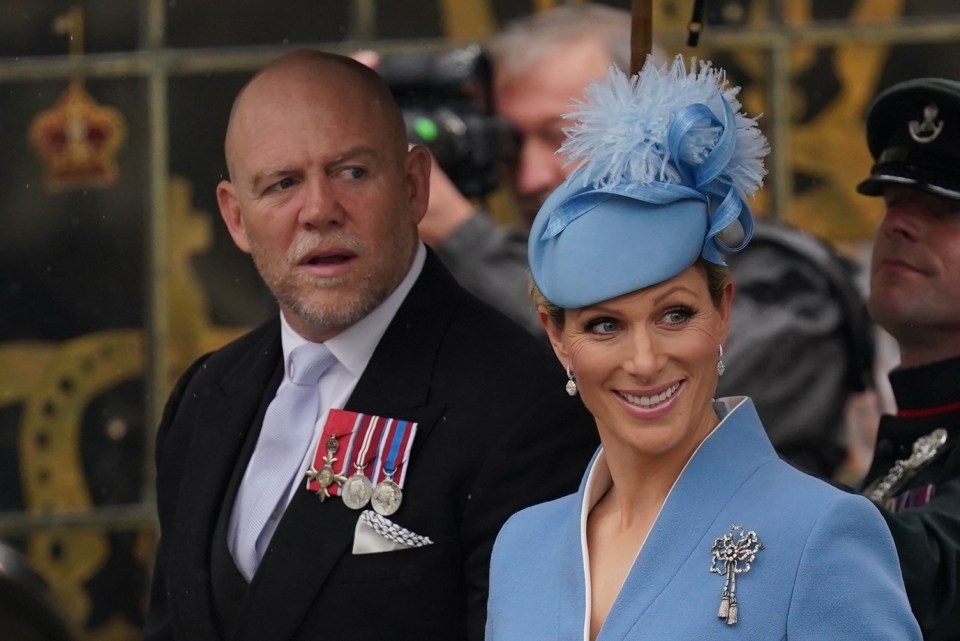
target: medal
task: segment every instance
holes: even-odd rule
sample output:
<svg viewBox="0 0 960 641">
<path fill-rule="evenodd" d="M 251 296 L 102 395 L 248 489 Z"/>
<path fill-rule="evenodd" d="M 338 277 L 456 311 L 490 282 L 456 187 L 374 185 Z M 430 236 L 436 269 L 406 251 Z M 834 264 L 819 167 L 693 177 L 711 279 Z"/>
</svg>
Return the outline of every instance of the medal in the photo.
<svg viewBox="0 0 960 641">
<path fill-rule="evenodd" d="M 382 418 L 378 416 L 334 409 L 330 410 L 314 455 L 313 463 L 307 474 L 307 489 L 316 493 L 321 502 L 332 496 L 340 496 L 346 507 L 358 510 L 369 504 L 382 515 L 394 514 L 400 506 L 406 466 L 417 424 L 403 420 Z M 349 478 L 345 476 L 352 465 L 354 472 Z"/>
<path fill-rule="evenodd" d="M 309 481 L 315 482 L 318 486 L 315 491 L 321 502 L 330 496 L 329 488 L 334 482 L 343 483 L 347 479 L 341 475 L 336 473 L 333 469 L 333 464 L 338 459 L 334 456 L 339 450 L 339 443 L 336 435 L 331 434 L 327 440 L 325 446 L 326 454 L 323 458 L 323 466 L 318 471 L 313 465 L 306 474 Z"/>
<path fill-rule="evenodd" d="M 371 504 L 375 512 L 384 516 L 389 516 L 395 513 L 399 508 L 402 501 L 402 490 L 393 480 L 388 477 L 378 483 L 374 489 L 371 499 Z"/>
<path fill-rule="evenodd" d="M 412 444 L 412 438 L 416 425 L 405 421 L 396 421 L 396 427 L 391 438 L 387 456 L 383 463 L 383 470 L 384 478 L 378 482 L 374 489 L 371 498 L 371 505 L 376 513 L 385 516 L 390 516 L 398 510 L 402 501 L 403 493 L 400 485 L 393 480 L 398 470 L 399 465 L 406 461 Z"/>
<path fill-rule="evenodd" d="M 343 483 L 340 493 L 344 505 L 352 509 L 361 509 L 370 501 L 373 487 L 371 482 L 363 472 L 369 462 L 367 455 L 373 435 L 379 422 L 379 418 L 375 417 L 368 423 L 361 447 L 354 463 L 355 473 Z"/>
<path fill-rule="evenodd" d="M 307 474 L 306 490 L 316 493 L 321 500 L 339 495 L 341 486 L 346 482 L 352 459 L 371 417 L 351 412 L 333 409 L 329 412 L 314 453 L 312 465 Z"/>
<path fill-rule="evenodd" d="M 765 548 L 754 531 L 744 532 L 741 526 L 734 524 L 730 532 L 716 539 L 711 549 L 712 560 L 709 572 L 725 576 L 725 581 L 717 617 L 723 619 L 727 625 L 737 624 L 739 606 L 736 594 L 736 575 L 748 572 L 758 552 Z M 739 533 L 738 539 L 733 538 Z"/>
<path fill-rule="evenodd" d="M 361 509 L 370 501 L 373 490 L 370 480 L 360 470 L 347 479 L 343 484 L 340 490 L 340 494 L 343 501 L 344 505 L 352 509 Z"/>
</svg>

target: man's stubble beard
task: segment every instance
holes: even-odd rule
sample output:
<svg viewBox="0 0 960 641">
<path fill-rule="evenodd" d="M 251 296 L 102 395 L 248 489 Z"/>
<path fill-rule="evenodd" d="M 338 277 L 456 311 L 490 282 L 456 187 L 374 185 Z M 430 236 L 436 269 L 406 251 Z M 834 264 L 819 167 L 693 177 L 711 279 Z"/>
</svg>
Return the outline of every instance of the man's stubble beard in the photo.
<svg viewBox="0 0 960 641">
<path fill-rule="evenodd" d="M 256 245 L 251 242 L 251 253 L 257 270 L 281 307 L 315 329 L 346 328 L 363 319 L 386 299 L 396 288 L 406 274 L 406 269 L 391 269 L 382 274 L 372 273 L 351 273 L 337 278 L 318 278 L 303 274 L 296 274 L 291 271 L 304 255 L 320 244 L 316 238 L 304 237 L 291 246 L 282 269 L 278 269 L 262 260 L 262 253 Z M 347 248 L 362 257 L 367 255 L 367 248 L 364 243 L 346 234 L 337 233 L 323 237 L 323 242 Z M 318 300 L 310 294 L 331 289 L 328 295 Z"/>
<path fill-rule="evenodd" d="M 392 289 L 386 290 L 382 287 L 374 289 L 373 279 L 365 276 L 348 285 L 352 278 L 320 279 L 303 276 L 298 276 L 267 283 L 280 305 L 312 327 L 319 329 L 350 326 L 363 319 L 387 297 Z M 334 303 L 328 298 L 322 301 L 315 300 L 309 295 L 310 291 L 328 290 L 344 288 L 342 293 Z"/>
</svg>

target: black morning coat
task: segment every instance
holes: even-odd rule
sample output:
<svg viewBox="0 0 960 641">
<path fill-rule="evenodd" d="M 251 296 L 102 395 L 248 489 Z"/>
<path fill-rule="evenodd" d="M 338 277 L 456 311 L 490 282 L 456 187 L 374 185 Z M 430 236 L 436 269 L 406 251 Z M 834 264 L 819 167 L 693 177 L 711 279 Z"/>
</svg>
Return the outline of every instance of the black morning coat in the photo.
<svg viewBox="0 0 960 641">
<path fill-rule="evenodd" d="M 897 403 L 898 416 L 886 415 L 881 419 L 874 458 L 864 485 L 884 476 L 897 460 L 908 458 L 917 439 L 940 427 L 947 431 L 948 440 L 929 463 L 904 486 L 896 490 L 887 507 L 881 509 L 894 538 L 910 603 L 926 641 L 954 641 L 960 639 L 960 358 L 953 358 L 924 366 L 892 370 L 889 377 Z"/>
<path fill-rule="evenodd" d="M 179 380 L 166 406 L 157 438 L 157 500 L 161 535 L 144 640 L 155 641 L 418 640 L 482 640 L 485 621 L 489 554 L 502 522 L 520 508 L 574 491 L 598 443 L 595 424 L 578 399 L 565 394 L 563 371 L 545 344 L 462 290 L 429 250 L 424 269 L 382 338 L 344 409 L 419 423 L 408 466 L 402 506 L 391 518 L 397 523 L 435 542 L 425 547 L 360 555 L 351 553 L 358 514 L 335 497 L 322 502 L 305 488 L 296 492 L 251 583 L 247 586 L 226 548 L 226 521 L 267 405 L 278 386 L 283 371 L 279 319 L 275 319 L 195 363 Z"/>
</svg>

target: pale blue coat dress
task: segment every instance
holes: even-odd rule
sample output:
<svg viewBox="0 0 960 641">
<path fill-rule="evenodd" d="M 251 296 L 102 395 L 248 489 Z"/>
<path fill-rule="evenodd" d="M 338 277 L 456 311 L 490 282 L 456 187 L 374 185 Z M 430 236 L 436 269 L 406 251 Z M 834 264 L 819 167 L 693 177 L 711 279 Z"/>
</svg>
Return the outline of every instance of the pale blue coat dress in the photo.
<svg viewBox="0 0 960 641">
<path fill-rule="evenodd" d="M 723 398 L 715 404 L 722 422 L 698 448 L 672 488 L 653 527 L 642 546 L 597 639 L 601 641 L 637 640 L 672 641 L 737 640 L 884 641 L 920 641 L 921 635 L 906 598 L 893 540 L 877 509 L 864 497 L 851 495 L 800 472 L 777 457 L 749 398 Z M 486 641 L 581 641 L 589 638 L 589 577 L 585 530 L 587 515 L 612 483 L 601 447 L 591 464 L 577 494 L 525 509 L 508 520 L 496 541 L 491 564 Z M 731 626 L 718 616 L 725 576 L 710 572 L 713 544 L 736 524 L 755 533 L 765 547 L 758 552 L 750 570 L 736 576 L 739 621 Z"/>
</svg>

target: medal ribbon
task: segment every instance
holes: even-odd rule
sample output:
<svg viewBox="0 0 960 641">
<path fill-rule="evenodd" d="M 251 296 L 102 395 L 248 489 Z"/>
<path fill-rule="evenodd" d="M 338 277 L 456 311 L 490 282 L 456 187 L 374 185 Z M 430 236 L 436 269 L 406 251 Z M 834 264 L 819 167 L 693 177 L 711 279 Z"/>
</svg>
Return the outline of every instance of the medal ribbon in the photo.
<svg viewBox="0 0 960 641">
<path fill-rule="evenodd" d="M 391 428 L 384 431 L 382 448 L 384 444 L 389 443 L 389 449 L 386 457 L 381 457 L 381 464 L 372 480 L 376 483 L 389 478 L 401 487 L 403 487 L 406 471 L 406 465 L 412 446 L 417 427 L 417 423 L 401 420 L 396 420 Z"/>
<path fill-rule="evenodd" d="M 350 423 L 349 439 L 338 453 L 337 459 L 332 466 L 334 472 L 339 475 L 346 476 L 349 471 L 349 463 L 357 446 L 357 440 L 363 437 L 366 430 L 366 426 L 370 418 L 362 414 L 351 413 L 340 410 L 330 410 L 337 412 L 337 421 L 342 421 L 344 425 Z M 339 495 L 339 485 L 335 483 L 336 487 L 332 486 L 328 488 L 328 492 L 332 495 Z"/>
<path fill-rule="evenodd" d="M 340 455 L 345 446 L 340 440 L 356 429 L 356 417 L 340 411 L 331 409 L 328 413 L 323 429 L 315 447 L 311 465 L 314 470 L 321 470 L 326 464 L 324 458 L 329 455 L 326 448 L 331 437 L 335 437 L 339 445 L 338 451 L 331 455 L 337 459 L 332 466 L 333 471 L 337 473 L 337 468 L 343 466 L 338 464 L 342 458 Z M 317 480 L 308 478 L 305 489 L 317 493 L 321 488 Z M 327 488 L 328 492 L 335 489 L 336 482 Z"/>
<path fill-rule="evenodd" d="M 907 509 L 921 507 L 927 504 L 934 496 L 937 491 L 933 483 L 925 486 L 906 491 L 895 497 L 883 501 L 882 505 L 888 510 L 895 513 L 901 512 Z"/>
<path fill-rule="evenodd" d="M 410 452 L 417 425 L 412 422 L 341 410 L 331 409 L 313 454 L 313 468 L 320 471 L 326 464 L 324 458 L 330 455 L 326 447 L 332 436 L 338 440 L 339 448 L 332 456 L 336 459 L 330 467 L 334 474 L 346 477 L 353 473 L 359 464 L 364 473 L 374 484 L 388 477 L 402 487 L 406 469 L 405 465 Z M 339 495 L 340 485 L 332 482 L 325 490 L 332 496 Z M 317 492 L 321 489 L 317 480 L 308 480 L 306 486 L 309 491 Z M 368 472 L 369 464 L 379 458 L 379 464 Z M 380 454 L 389 448 L 386 458 Z M 376 448 L 370 447 L 374 442 L 378 443 Z"/>
<path fill-rule="evenodd" d="M 373 416 L 366 426 L 361 447 L 357 455 L 356 460 L 352 461 L 355 472 L 363 472 L 367 466 L 373 459 L 377 453 L 375 450 L 368 455 L 369 448 L 375 432 L 382 432 L 383 428 L 389 429 L 389 426 L 395 419 L 382 419 L 381 417 Z M 376 439 L 379 441 L 381 435 Z"/>
<path fill-rule="evenodd" d="M 350 469 L 348 463 L 353 459 L 353 454 L 357 447 L 357 441 L 364 438 L 373 431 L 369 428 L 380 420 L 379 417 L 341 410 L 331 409 L 329 413 L 314 454 L 313 461 L 313 468 L 319 470 L 326 465 L 324 458 L 327 454 L 326 446 L 331 437 L 336 437 L 341 447 L 333 455 L 336 459 L 331 466 L 332 471 L 337 475 L 345 475 Z M 339 495 L 339 483 L 331 483 L 326 489 L 327 493 L 333 496 Z M 314 492 L 320 491 L 320 484 L 315 480 L 308 480 L 307 489 Z M 344 442 L 344 438 L 349 435 L 350 438 Z"/>
</svg>

